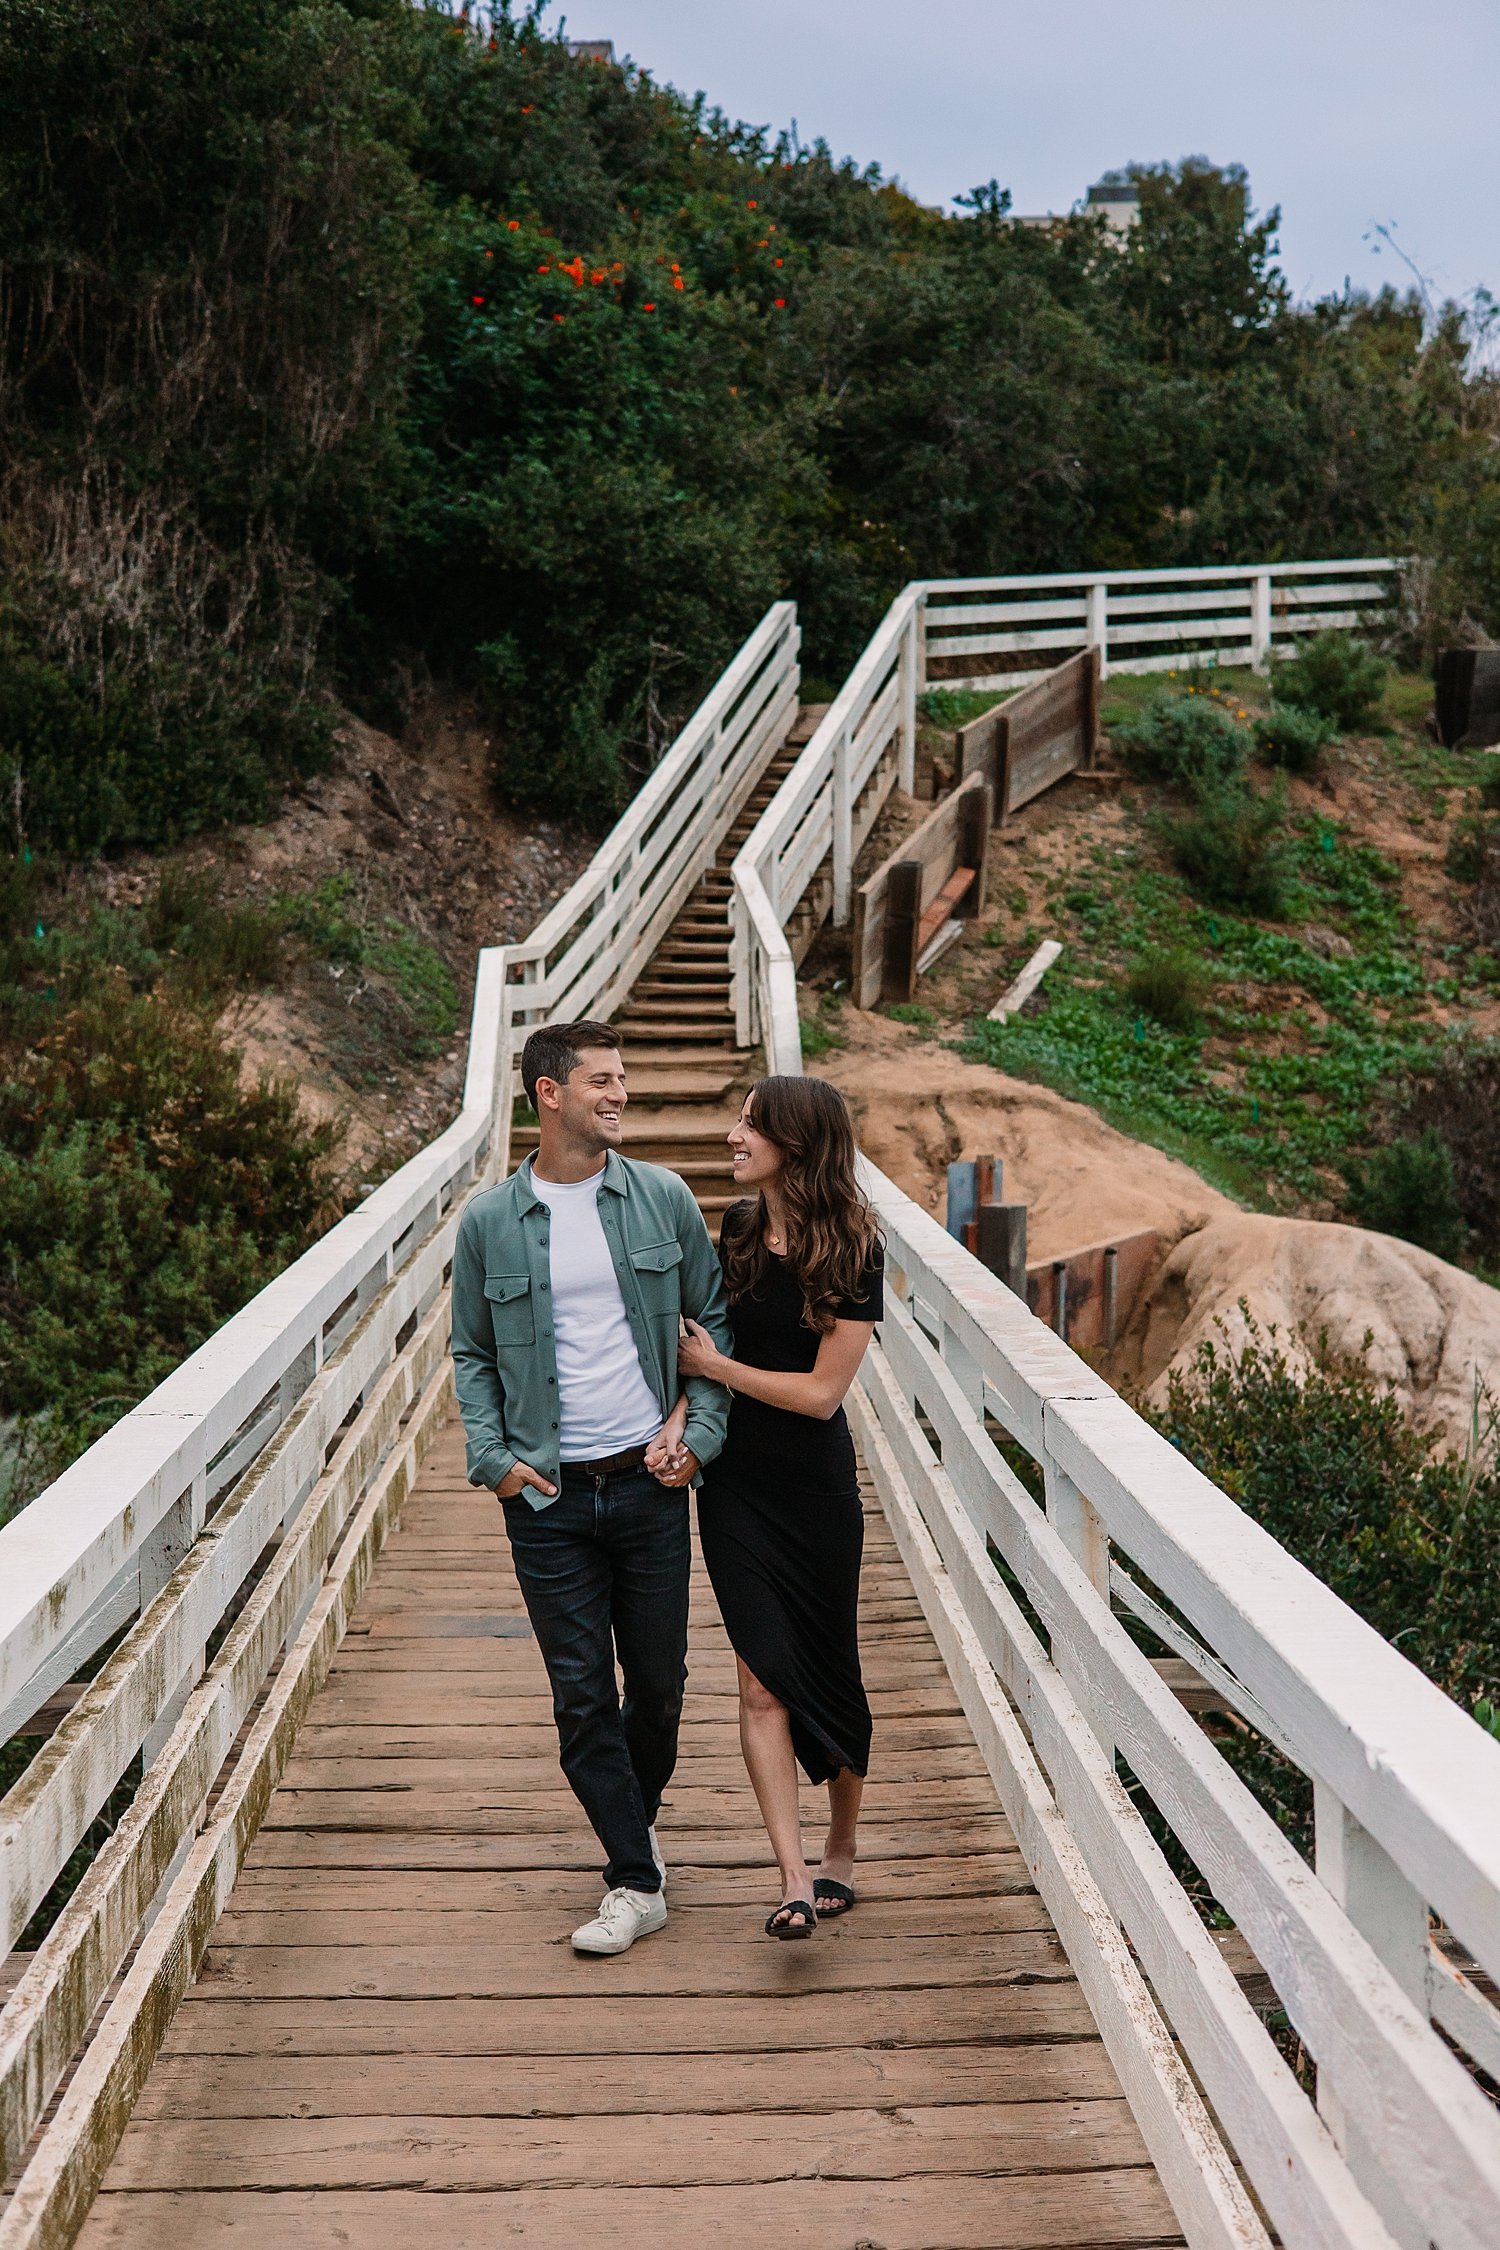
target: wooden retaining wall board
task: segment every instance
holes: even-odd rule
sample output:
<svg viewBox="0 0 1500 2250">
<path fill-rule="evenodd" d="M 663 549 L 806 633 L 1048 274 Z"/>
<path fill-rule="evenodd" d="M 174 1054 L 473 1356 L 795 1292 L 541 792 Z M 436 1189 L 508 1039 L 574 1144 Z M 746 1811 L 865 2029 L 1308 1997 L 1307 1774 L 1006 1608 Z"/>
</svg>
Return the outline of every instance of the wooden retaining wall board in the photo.
<svg viewBox="0 0 1500 2250">
<path fill-rule="evenodd" d="M 997 819 L 1001 820 L 1069 774 L 1093 766 L 1098 730 L 1100 663 L 1098 648 L 1089 648 L 1061 664 L 1041 680 L 1012 696 L 959 732 L 959 773 L 981 775 L 993 788 Z"/>
<path fill-rule="evenodd" d="M 992 795 L 985 776 L 975 772 L 938 805 L 855 893 L 851 945 L 851 981 L 854 1004 L 867 1009 L 880 1000 L 910 1000 L 916 987 L 918 961 L 926 942 L 943 919 L 965 920 L 978 915 L 983 903 Z"/>
<path fill-rule="evenodd" d="M 774 1944 L 760 1926 L 776 1892 L 767 1846 L 738 1756 L 732 1662 L 704 1572 L 695 1562 L 683 1754 L 659 1824 L 670 1871 L 668 1928 L 612 1962 L 575 1957 L 565 1935 L 597 1901 L 599 1850 L 558 1772 L 544 1672 L 525 1620 L 497 1507 L 464 1482 L 461 1431 L 450 1421 L 435 1441 L 295 1743 L 290 1761 L 80 2237 L 86 2250 L 292 2250 L 347 2242 L 659 2250 L 878 2242 L 893 2250 L 1178 2243 L 1178 2228 L 1057 1938 L 1016 1847 L 877 1502 L 867 1489 L 863 1633 L 877 1724 L 858 1912 L 797 1948 Z M 465 1636 L 448 1629 L 465 1615 L 490 1629 Z"/>
<path fill-rule="evenodd" d="M 1076 1349 L 1111 1348 L 1129 1324 L 1144 1282 L 1162 1254 L 1162 1237 L 1156 1229 L 1145 1229 L 1071 1250 L 1057 1259 L 1037 1260 L 1026 1268 L 1026 1299 L 1029 1309 L 1049 1328 L 1057 1329 L 1057 1270 L 1060 1265 L 1065 1275 L 1066 1340 Z M 1114 1252 L 1112 1282 L 1109 1269 L 1110 1252 Z"/>
</svg>

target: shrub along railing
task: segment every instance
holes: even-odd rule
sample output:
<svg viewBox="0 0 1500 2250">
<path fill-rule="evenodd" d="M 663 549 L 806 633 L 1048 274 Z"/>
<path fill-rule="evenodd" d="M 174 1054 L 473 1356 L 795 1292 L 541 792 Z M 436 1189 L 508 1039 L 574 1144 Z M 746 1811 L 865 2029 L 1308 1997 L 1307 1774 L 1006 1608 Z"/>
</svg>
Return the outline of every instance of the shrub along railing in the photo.
<svg viewBox="0 0 1500 2250">
<path fill-rule="evenodd" d="M 519 1041 L 542 1015 L 609 1014 L 701 874 L 796 714 L 799 676 L 796 612 L 780 603 L 752 635 L 580 878 L 525 943 L 480 953 L 463 1105 L 455 1122 L 232 1319 L 0 1533 L 0 1739 L 9 1734 L 124 1629 L 122 1638 L 0 1805 L 0 1956 L 12 1949 L 112 1793 L 134 1770 L 142 1773 L 131 1802 L 24 1971 L 0 2019 L 0 2179 L 12 2172 L 68 2065 L 88 2043 L 0 2221 L 2 2250 L 71 2240 L 237 1872 L 297 1731 L 429 1440 L 450 1407 L 448 1268 L 464 1198 L 506 1170 Z M 94 2017 L 121 1968 L 127 1972 L 98 2022 Z"/>
<path fill-rule="evenodd" d="M 853 1420 L 888 1516 L 1042 1896 L 1052 1913 L 1190 2243 L 1288 2244 L 1476 2250 L 1500 2240 L 1500 2118 L 1477 2073 L 1500 2082 L 1500 2014 L 1463 1962 L 1500 1977 L 1500 1746 L 1173 1449 L 945 1231 L 870 1166 L 864 1176 L 887 1239 L 889 1310 L 853 1395 Z M 735 862 L 742 1003 L 775 1071 L 801 1070 L 791 921 L 802 903 L 793 874 L 834 848 L 836 760 L 889 716 L 892 665 L 926 627 L 951 625 L 965 586 L 908 588 Z M 1241 1727 L 1312 1780 L 1316 1863 L 1310 1866 L 1179 1703 L 1125 1624 L 1126 1615 L 1206 1679 Z M 1226 1912 L 1316 2069 L 1315 2095 L 1295 2075 L 1156 1835 Z M 1386 599 L 1373 565 L 1325 564 L 1203 578 L 1315 580 L 1329 606 L 1296 610 L 1294 630 L 1357 621 L 1356 594 Z M 1037 1463 L 1045 1499 L 1034 1500 L 1005 1461 L 998 1433 Z M 1156 1832 L 1126 1790 L 1127 1779 L 1150 1801 Z M 1017 685 L 1011 672 L 963 684 Z"/>
</svg>

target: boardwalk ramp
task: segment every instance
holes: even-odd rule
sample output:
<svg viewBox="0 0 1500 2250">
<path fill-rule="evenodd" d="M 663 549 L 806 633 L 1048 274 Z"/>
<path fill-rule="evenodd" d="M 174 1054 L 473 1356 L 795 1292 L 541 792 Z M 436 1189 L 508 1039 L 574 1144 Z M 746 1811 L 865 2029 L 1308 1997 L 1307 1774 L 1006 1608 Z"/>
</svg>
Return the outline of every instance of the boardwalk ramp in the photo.
<svg viewBox="0 0 1500 2250">
<path fill-rule="evenodd" d="M 558 1771 L 547 1696 L 492 1500 L 464 1484 L 448 1357 L 447 1269 L 461 1206 L 528 1145 L 514 1072 L 527 1028 L 550 1017 L 613 1016 L 629 1037 L 632 1147 L 684 1168 L 712 1222 L 730 1194 L 721 1134 L 755 1071 L 800 1069 L 795 959 L 814 928 L 847 915 L 854 856 L 892 786 L 910 778 L 918 695 L 936 667 L 1103 628 L 1115 604 L 1138 639 L 1225 630 L 1243 592 L 1255 647 L 1358 614 L 1385 564 L 906 588 L 830 707 L 801 706 L 796 613 L 778 604 L 735 658 L 573 890 L 523 944 L 482 955 L 461 1114 L 0 1533 L 0 1739 L 33 1727 L 42 1746 L 1 1804 L 0 2250 L 107 2244 L 584 2243 L 972 2250 L 1186 2243 L 1210 2250 L 1492 2250 L 1500 2237 L 1500 1747 L 1196 1472 L 926 1214 L 866 1167 L 887 1244 L 888 1310 L 850 1398 L 870 1530 L 863 1627 L 877 1727 L 859 1911 L 795 1949 L 762 1937 L 772 1871 L 736 1748 L 730 1661 L 706 1582 L 696 1578 L 684 1753 L 661 1824 L 671 1865 L 669 1926 L 616 1961 L 575 1959 L 566 1934 L 598 1896 L 597 1850 Z M 1282 1833 L 1194 1715 L 1204 1701 L 1307 1782 L 1317 1812 L 1311 1849 Z"/>
</svg>

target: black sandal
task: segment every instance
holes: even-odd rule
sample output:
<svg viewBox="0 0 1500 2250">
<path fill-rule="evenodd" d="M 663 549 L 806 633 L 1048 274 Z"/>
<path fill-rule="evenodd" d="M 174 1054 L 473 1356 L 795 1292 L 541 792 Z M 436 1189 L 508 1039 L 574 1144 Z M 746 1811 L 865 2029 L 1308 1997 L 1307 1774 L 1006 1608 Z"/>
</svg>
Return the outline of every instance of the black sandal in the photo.
<svg viewBox="0 0 1500 2250">
<path fill-rule="evenodd" d="M 803 1940 L 811 1937 L 816 1925 L 816 1909 L 811 1903 L 801 1900 L 785 1901 L 765 1922 L 765 1932 L 783 1941 Z M 805 1920 L 799 1925 L 782 1918 L 800 1914 Z"/>
<path fill-rule="evenodd" d="M 857 1902 L 855 1889 L 835 1879 L 822 1877 L 815 1879 L 813 1887 L 816 1913 L 819 1919 L 837 1919 L 851 1911 Z"/>
</svg>

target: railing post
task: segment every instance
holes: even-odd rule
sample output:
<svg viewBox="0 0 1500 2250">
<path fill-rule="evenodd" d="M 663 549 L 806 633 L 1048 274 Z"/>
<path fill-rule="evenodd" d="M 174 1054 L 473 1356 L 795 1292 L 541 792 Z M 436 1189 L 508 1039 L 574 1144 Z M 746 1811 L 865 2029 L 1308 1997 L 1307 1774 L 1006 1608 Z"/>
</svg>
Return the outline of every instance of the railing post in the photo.
<svg viewBox="0 0 1500 2250">
<path fill-rule="evenodd" d="M 1099 651 L 1099 676 L 1101 680 L 1108 675 L 1108 589 L 1106 580 L 1098 579 L 1089 582 L 1087 598 L 1087 644 Z"/>
<path fill-rule="evenodd" d="M 142 1614 L 166 1585 L 199 1538 L 207 1512 L 207 1478 L 201 1471 L 145 1538 L 139 1550 L 139 1601 Z M 169 1739 L 191 1691 L 203 1673 L 207 1649 L 198 1648 L 142 1740 L 143 1765 L 149 1767 Z"/>
<path fill-rule="evenodd" d="M 1423 1901 L 1382 1847 L 1327 1785 L 1314 1779 L 1315 1861 L 1318 1876 L 1399 1984 L 1426 2016 L 1428 2001 L 1428 1917 Z M 1352 2173 L 1403 2250 L 1427 2250 L 1430 2229 L 1406 2205 L 1383 2160 L 1383 2154 L 1344 2100 L 1337 2054 L 1318 2057 L 1317 2104 Z"/>
<path fill-rule="evenodd" d="M 753 936 L 744 899 L 737 885 L 731 894 L 730 911 L 731 934 L 730 947 L 731 992 L 736 1024 L 736 1043 L 741 1050 L 750 1047 L 756 1039 L 755 980 L 752 972 L 753 958 Z"/>
<path fill-rule="evenodd" d="M 925 595 L 919 593 L 913 599 L 910 617 L 901 644 L 901 725 L 898 786 L 909 795 L 914 789 L 918 698 L 925 688 Z"/>
<path fill-rule="evenodd" d="M 1271 642 L 1271 584 L 1269 571 L 1255 573 L 1252 584 L 1251 625 L 1251 664 L 1254 671 L 1264 673 L 1268 670 Z"/>
<path fill-rule="evenodd" d="M 1043 1459 L 1045 1502 L 1048 1519 L 1107 1607 L 1110 1599 L 1109 1584 L 1110 1551 L 1108 1534 L 1104 1522 L 1070 1476 L 1059 1468 L 1048 1452 Z M 1095 1708 L 1079 1668 L 1064 1644 L 1054 1644 L 1054 1661 L 1072 1691 L 1082 1713 L 1107 1750 L 1114 1751 L 1113 1732 Z"/>
<path fill-rule="evenodd" d="M 853 862 L 851 766 L 852 744 L 852 726 L 847 723 L 838 731 L 833 750 L 833 892 L 832 921 L 837 927 L 846 924 L 850 918 Z"/>
</svg>

